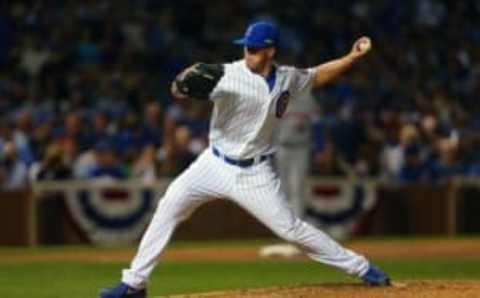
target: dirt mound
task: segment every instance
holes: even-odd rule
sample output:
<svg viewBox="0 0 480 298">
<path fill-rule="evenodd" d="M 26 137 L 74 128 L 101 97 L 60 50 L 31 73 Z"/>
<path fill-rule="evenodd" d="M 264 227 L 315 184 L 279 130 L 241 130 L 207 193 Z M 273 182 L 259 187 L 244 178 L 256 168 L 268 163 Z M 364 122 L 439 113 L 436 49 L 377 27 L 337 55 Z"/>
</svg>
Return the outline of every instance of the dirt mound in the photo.
<svg viewBox="0 0 480 298">
<path fill-rule="evenodd" d="M 349 284 L 345 283 L 314 285 L 291 287 L 278 287 L 258 289 L 253 289 L 206 293 L 199 294 L 168 296 L 172 298 L 245 298 L 249 297 L 254 298 L 266 297 L 305 298 L 381 298 L 430 298 L 480 298 L 480 281 L 402 281 L 402 283 L 394 283 L 393 287 L 381 288 L 367 287 L 361 284 Z"/>
</svg>

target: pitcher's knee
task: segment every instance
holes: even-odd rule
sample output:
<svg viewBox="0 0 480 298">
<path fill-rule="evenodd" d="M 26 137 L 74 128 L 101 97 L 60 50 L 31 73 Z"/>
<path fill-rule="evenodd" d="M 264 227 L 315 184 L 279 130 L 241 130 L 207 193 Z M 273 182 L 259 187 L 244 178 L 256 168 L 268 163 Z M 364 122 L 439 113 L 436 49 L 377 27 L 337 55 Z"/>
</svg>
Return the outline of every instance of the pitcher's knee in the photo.
<svg viewBox="0 0 480 298">
<path fill-rule="evenodd" d="M 291 222 L 282 226 L 277 228 L 277 234 L 284 239 L 289 242 L 295 243 L 299 242 L 301 236 L 301 232 L 303 224 L 302 220 L 296 219 Z"/>
<path fill-rule="evenodd" d="M 170 186 L 167 190 L 164 196 L 159 200 L 157 208 L 155 212 L 155 217 L 161 217 L 165 221 L 170 221 L 179 223 L 189 218 L 196 208 L 200 205 L 188 191 L 183 188 L 179 184 L 175 184 Z"/>
</svg>

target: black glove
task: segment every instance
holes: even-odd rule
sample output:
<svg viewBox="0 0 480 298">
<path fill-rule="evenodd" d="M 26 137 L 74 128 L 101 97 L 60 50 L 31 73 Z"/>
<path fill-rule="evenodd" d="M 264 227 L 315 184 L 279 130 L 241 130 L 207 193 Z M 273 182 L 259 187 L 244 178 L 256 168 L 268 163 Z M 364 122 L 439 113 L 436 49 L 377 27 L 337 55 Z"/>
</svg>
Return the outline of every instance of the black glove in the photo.
<svg viewBox="0 0 480 298">
<path fill-rule="evenodd" d="M 174 85 L 172 89 L 174 95 L 178 95 L 195 99 L 205 100 L 209 99 L 210 94 L 224 75 L 224 66 L 221 64 L 216 64 L 196 63 L 179 74 L 173 82 Z"/>
</svg>

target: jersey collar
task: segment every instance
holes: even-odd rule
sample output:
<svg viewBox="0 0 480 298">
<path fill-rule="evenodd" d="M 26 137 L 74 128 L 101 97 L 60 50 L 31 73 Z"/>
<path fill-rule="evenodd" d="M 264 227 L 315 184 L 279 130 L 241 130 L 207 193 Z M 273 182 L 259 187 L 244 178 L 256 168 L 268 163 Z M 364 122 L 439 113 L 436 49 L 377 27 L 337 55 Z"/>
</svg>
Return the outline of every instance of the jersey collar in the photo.
<svg viewBox="0 0 480 298">
<path fill-rule="evenodd" d="M 244 67 L 249 73 L 262 77 L 266 82 L 268 86 L 269 90 L 270 94 L 271 93 L 275 86 L 276 81 L 277 77 L 277 72 L 278 66 L 276 62 L 273 63 L 272 68 L 270 73 L 266 78 L 262 76 L 251 71 L 246 64 L 246 62 L 243 58 L 242 63 Z"/>
<path fill-rule="evenodd" d="M 275 85 L 276 81 L 276 72 L 277 68 L 275 64 L 274 65 L 273 63 L 272 68 L 270 73 L 265 79 L 267 83 L 269 88 L 269 92 L 271 93 Z"/>
</svg>

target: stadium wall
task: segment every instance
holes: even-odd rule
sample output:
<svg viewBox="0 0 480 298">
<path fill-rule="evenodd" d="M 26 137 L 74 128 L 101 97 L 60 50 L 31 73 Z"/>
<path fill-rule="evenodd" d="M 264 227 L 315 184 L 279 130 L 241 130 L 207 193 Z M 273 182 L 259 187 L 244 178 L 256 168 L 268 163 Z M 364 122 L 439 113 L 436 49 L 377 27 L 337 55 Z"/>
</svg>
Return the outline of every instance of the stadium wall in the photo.
<svg viewBox="0 0 480 298">
<path fill-rule="evenodd" d="M 152 185 L 144 185 L 134 181 L 104 185 L 92 182 L 76 181 L 61 183 L 42 182 L 29 190 L 0 193 L 1 223 L 0 245 L 21 245 L 82 243 L 125 242 L 133 242 L 138 240 L 155 209 L 157 200 L 170 181 L 164 180 Z M 479 205 L 478 197 L 479 193 L 478 181 L 455 181 L 442 185 L 425 185 L 403 186 L 386 185 L 374 180 L 364 182 L 374 188 L 376 198 L 372 207 L 364 210 L 356 220 L 351 236 L 372 235 L 453 235 L 457 233 L 479 233 L 480 223 L 474 211 Z M 209 239 L 236 239 L 274 237 L 270 231 L 239 207 L 227 201 L 221 200 L 202 205 L 190 219 L 181 225 L 173 238 L 186 240 Z M 117 222 L 113 221 L 114 227 L 105 227 L 101 221 L 100 228 L 92 227 L 92 222 L 79 223 L 71 203 L 80 201 L 86 198 L 71 196 L 76 193 L 91 192 L 96 189 L 101 195 L 110 194 L 109 202 L 104 205 L 98 204 L 106 198 L 91 195 L 93 203 L 107 220 L 119 216 L 123 220 L 129 216 L 121 206 L 129 204 L 132 214 L 138 214 L 139 204 L 134 202 L 143 200 L 147 203 L 143 217 L 139 217 L 138 223 L 127 230 L 115 230 Z M 360 181 L 350 181 L 342 179 L 312 179 L 309 186 L 322 187 L 336 185 L 358 185 Z M 125 193 L 136 192 L 145 194 L 150 191 L 150 195 L 138 196 L 130 195 L 131 199 L 126 199 Z M 328 226 L 318 225 L 328 232 Z M 83 206 L 79 210 L 90 210 Z"/>
</svg>

